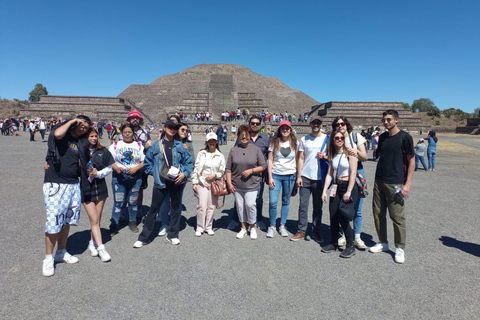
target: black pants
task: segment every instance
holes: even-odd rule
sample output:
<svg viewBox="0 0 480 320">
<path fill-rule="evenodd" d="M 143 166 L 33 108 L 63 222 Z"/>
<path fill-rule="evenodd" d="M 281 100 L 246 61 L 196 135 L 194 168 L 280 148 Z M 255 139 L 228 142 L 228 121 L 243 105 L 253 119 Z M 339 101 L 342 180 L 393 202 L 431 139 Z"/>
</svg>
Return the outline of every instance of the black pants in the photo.
<svg viewBox="0 0 480 320">
<path fill-rule="evenodd" d="M 337 185 L 337 190 L 335 198 L 330 197 L 329 210 L 330 208 L 330 221 L 331 239 L 330 243 L 336 245 L 338 244 L 339 230 L 339 226 L 340 224 L 344 232 L 347 244 L 347 247 L 353 245 L 353 230 L 351 226 L 350 222 L 347 218 L 342 215 L 339 209 L 340 202 L 343 201 L 343 195 L 346 193 L 348 185 L 348 181 L 342 181 L 343 183 Z M 351 204 L 353 207 L 358 197 L 358 187 L 354 185 L 351 195 L 353 200 Z"/>
<path fill-rule="evenodd" d="M 152 233 L 155 223 L 156 217 L 163 202 L 166 198 L 166 193 L 170 193 L 171 206 L 168 239 L 177 238 L 178 239 L 181 215 L 181 207 L 183 192 L 185 186 L 185 182 L 179 185 L 175 185 L 174 182 L 166 181 L 166 188 L 163 189 L 153 188 L 151 207 L 145 218 L 143 229 L 138 238 L 139 241 L 146 242 L 150 242 L 152 239 Z"/>
<path fill-rule="evenodd" d="M 30 130 L 30 141 L 36 141 L 34 140 L 35 132 L 35 131 Z"/>
</svg>

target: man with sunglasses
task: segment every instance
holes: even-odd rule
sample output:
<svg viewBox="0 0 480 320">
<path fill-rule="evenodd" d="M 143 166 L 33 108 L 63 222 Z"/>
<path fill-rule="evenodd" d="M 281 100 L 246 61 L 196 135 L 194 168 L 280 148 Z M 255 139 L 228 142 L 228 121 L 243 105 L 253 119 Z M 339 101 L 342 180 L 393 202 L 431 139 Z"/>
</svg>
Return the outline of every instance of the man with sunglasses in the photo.
<svg viewBox="0 0 480 320">
<path fill-rule="evenodd" d="M 254 144 L 259 147 L 265 157 L 265 161 L 267 161 L 267 155 L 268 147 L 270 143 L 270 138 L 265 134 L 260 132 L 262 120 L 260 115 L 253 115 L 249 121 L 249 125 L 251 129 L 251 133 L 250 142 Z M 256 203 L 257 213 L 257 227 L 262 230 L 266 230 L 266 226 L 263 221 L 263 196 L 265 183 L 261 182 L 257 195 Z M 232 219 L 227 228 L 232 230 L 236 228 L 239 224 L 238 220 L 238 216 L 235 209 L 232 215 Z M 235 145 L 236 146 L 240 146 L 240 141 L 241 140 L 237 139 Z M 266 171 L 264 171 L 262 175 L 264 181 Z"/>
<path fill-rule="evenodd" d="M 388 110 L 383 113 L 382 121 L 384 126 L 388 131 L 380 135 L 378 144 L 377 153 L 379 158 L 376 170 L 373 197 L 373 212 L 376 230 L 379 238 L 379 242 L 368 250 L 373 253 L 389 251 L 387 235 L 386 213 L 388 208 L 389 215 L 393 222 L 395 246 L 395 262 L 400 263 L 404 263 L 405 259 L 404 254 L 406 235 L 406 228 L 404 206 L 404 199 L 409 195 L 415 164 L 413 139 L 409 134 L 399 129 L 397 125 L 399 118 L 397 110 Z"/>
<path fill-rule="evenodd" d="M 300 197 L 299 201 L 298 224 L 298 232 L 289 239 L 292 241 L 298 241 L 305 238 L 308 224 L 308 208 L 310 195 L 313 194 L 313 233 L 312 237 L 316 242 L 321 242 L 320 230 L 322 215 L 322 207 L 323 203 L 321 197 L 323 190 L 323 186 L 322 177 L 326 172 L 322 174 L 320 163 L 320 159 L 327 159 L 326 153 L 328 146 L 327 142 L 328 136 L 321 132 L 322 122 L 322 116 L 316 115 L 309 118 L 311 130 L 310 134 L 301 138 L 298 148 L 297 155 L 297 178 L 296 183 L 299 188 L 299 193 Z"/>
</svg>

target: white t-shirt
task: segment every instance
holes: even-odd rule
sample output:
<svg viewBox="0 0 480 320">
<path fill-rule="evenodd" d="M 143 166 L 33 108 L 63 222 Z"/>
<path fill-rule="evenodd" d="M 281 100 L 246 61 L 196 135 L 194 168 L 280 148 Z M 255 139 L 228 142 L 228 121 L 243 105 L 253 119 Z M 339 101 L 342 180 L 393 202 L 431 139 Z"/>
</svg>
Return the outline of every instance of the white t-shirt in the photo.
<svg viewBox="0 0 480 320">
<path fill-rule="evenodd" d="M 46 125 L 45 121 L 40 121 L 39 124 L 39 128 L 40 130 L 44 130 L 46 129 Z"/>
<path fill-rule="evenodd" d="M 346 137 L 348 138 L 345 139 L 345 145 L 347 148 L 351 148 L 358 149 L 358 146 L 366 143 L 366 139 L 359 133 L 357 133 L 351 132 L 349 135 L 350 138 Z M 354 135 L 356 135 L 357 139 L 357 144 L 356 146 L 355 143 Z M 351 139 L 352 144 L 350 143 L 350 139 Z M 351 145 L 353 144 L 353 146 Z"/>
<path fill-rule="evenodd" d="M 296 173 L 296 163 L 295 159 L 296 151 L 290 145 L 290 141 L 280 142 L 280 150 L 275 150 L 272 144 L 269 145 L 268 150 L 269 152 L 273 152 L 273 160 L 272 173 L 279 175 L 290 175 Z"/>
<path fill-rule="evenodd" d="M 118 141 L 110 146 L 109 150 L 113 157 L 117 166 L 124 168 L 131 168 L 137 166 L 140 162 L 144 160 L 143 148 L 142 144 L 138 142 L 126 143 L 123 141 Z"/>
<path fill-rule="evenodd" d="M 324 142 L 327 137 L 325 134 L 320 135 L 315 138 L 310 135 L 301 138 L 298 148 L 298 151 L 304 151 L 304 163 L 301 175 L 312 180 L 321 180 L 321 176 L 320 163 L 316 153 L 321 152 L 327 153 L 328 146 L 328 142 L 326 142 L 322 150 L 321 149 Z"/>
</svg>

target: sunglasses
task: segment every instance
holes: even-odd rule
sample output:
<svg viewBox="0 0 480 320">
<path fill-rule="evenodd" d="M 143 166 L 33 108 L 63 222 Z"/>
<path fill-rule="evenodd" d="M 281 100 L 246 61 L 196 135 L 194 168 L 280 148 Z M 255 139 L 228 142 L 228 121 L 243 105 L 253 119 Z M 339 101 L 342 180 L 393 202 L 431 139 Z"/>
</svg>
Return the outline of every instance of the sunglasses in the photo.
<svg viewBox="0 0 480 320">
<path fill-rule="evenodd" d="M 343 126 L 341 127 L 346 126 L 346 123 L 344 122 L 338 122 L 337 124 L 336 122 L 336 127 L 338 127 Z"/>
<path fill-rule="evenodd" d="M 179 131 L 183 132 L 187 132 L 189 130 L 187 129 L 179 129 Z"/>
<path fill-rule="evenodd" d="M 283 126 L 279 129 L 285 131 L 289 131 L 291 128 L 287 126 Z"/>
<path fill-rule="evenodd" d="M 385 121 L 389 123 L 394 119 L 392 118 L 382 118 L 382 122 L 384 123 Z"/>
<path fill-rule="evenodd" d="M 253 126 L 260 126 L 261 123 L 259 122 L 250 122 L 250 125 Z"/>
<path fill-rule="evenodd" d="M 337 136 L 333 138 L 336 140 L 339 141 L 344 141 L 345 138 L 342 136 Z"/>
<path fill-rule="evenodd" d="M 171 126 L 167 126 L 168 129 L 176 131 L 178 128 L 176 127 Z"/>
<path fill-rule="evenodd" d="M 309 124 L 313 125 L 318 126 L 322 124 L 322 122 L 318 121 L 314 121 Z"/>
<path fill-rule="evenodd" d="M 247 134 L 242 134 L 239 136 L 242 140 L 242 138 L 249 138 L 249 135 Z"/>
</svg>

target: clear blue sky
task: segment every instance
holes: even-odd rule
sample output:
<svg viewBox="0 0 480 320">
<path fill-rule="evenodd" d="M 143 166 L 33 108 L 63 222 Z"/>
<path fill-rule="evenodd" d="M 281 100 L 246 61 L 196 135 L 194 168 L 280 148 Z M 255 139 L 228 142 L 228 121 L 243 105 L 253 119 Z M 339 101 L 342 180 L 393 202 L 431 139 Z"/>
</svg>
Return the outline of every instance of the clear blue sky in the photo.
<svg viewBox="0 0 480 320">
<path fill-rule="evenodd" d="M 147 84 L 163 75 L 174 73 L 201 63 L 228 63 L 241 65 L 263 75 L 278 78 L 292 88 L 299 89 L 319 101 L 401 101 L 410 103 L 417 98 L 431 98 L 440 109 L 452 107 L 471 112 L 480 105 L 480 0 L 391 1 L 387 0 L 237 1 L 132 1 L 88 1 L 2 1 L 0 5 L 0 97 L 26 99 L 36 83 L 42 83 L 52 95 L 117 96 L 131 84 Z"/>
</svg>

